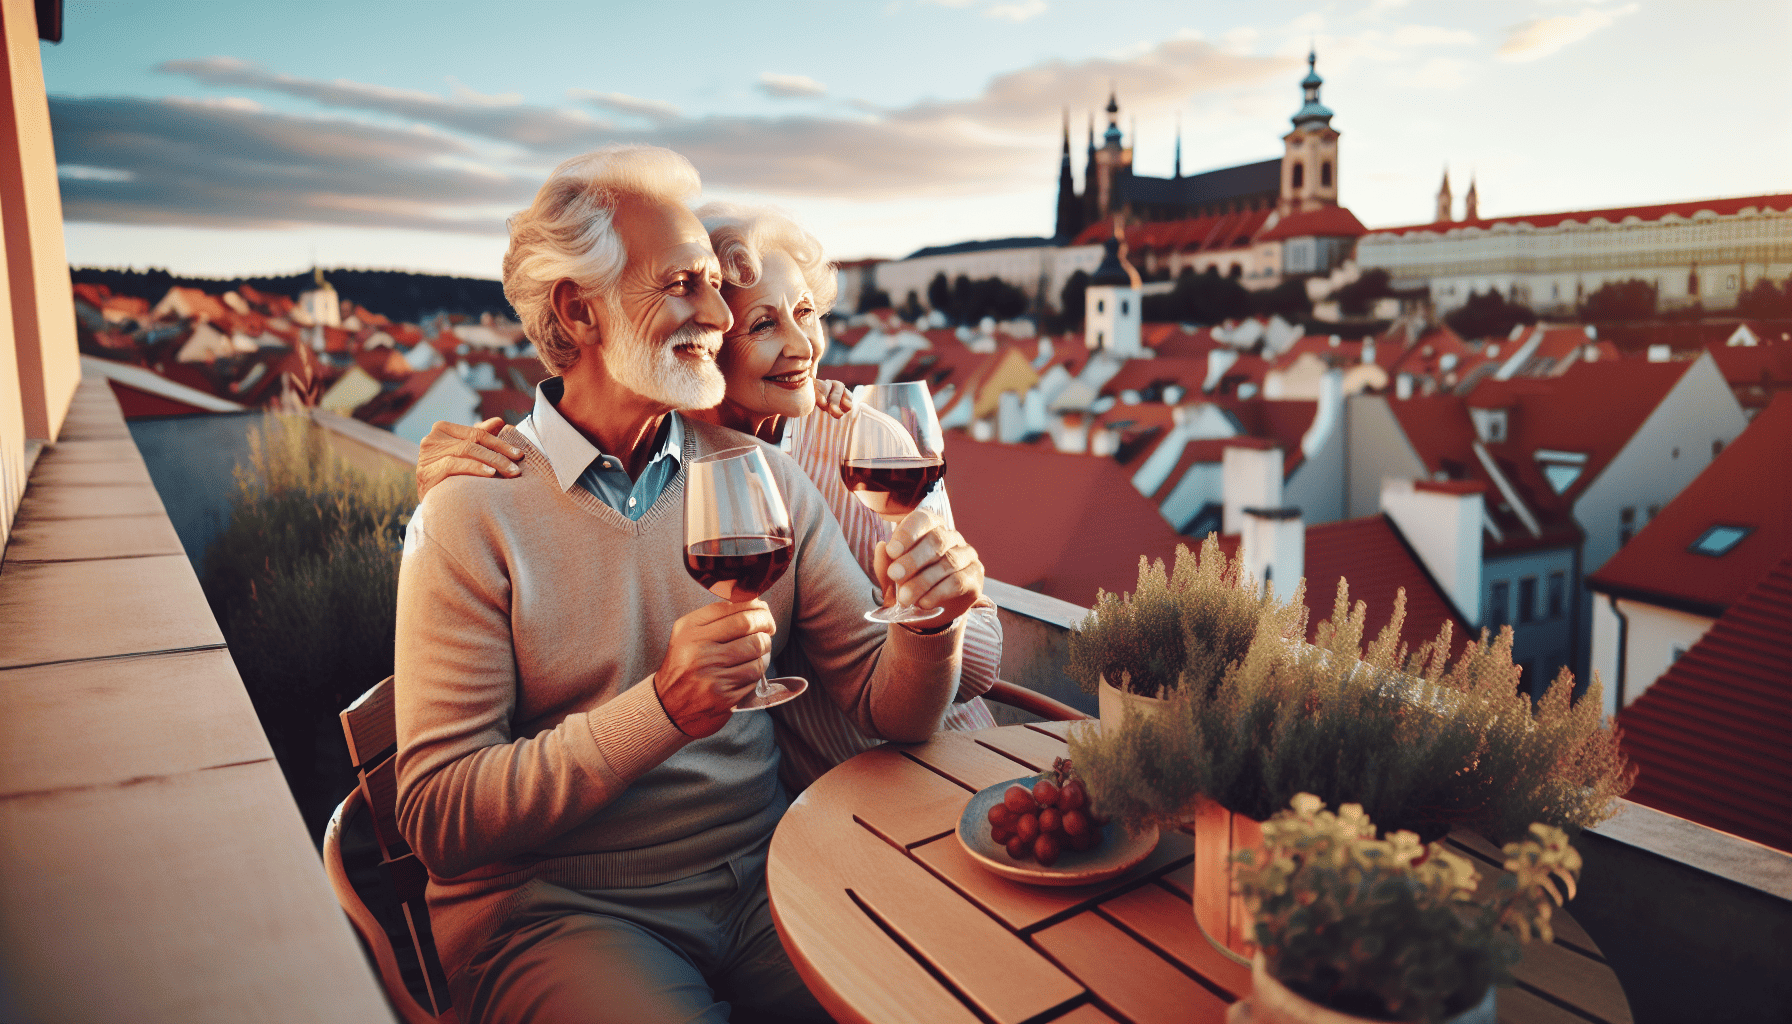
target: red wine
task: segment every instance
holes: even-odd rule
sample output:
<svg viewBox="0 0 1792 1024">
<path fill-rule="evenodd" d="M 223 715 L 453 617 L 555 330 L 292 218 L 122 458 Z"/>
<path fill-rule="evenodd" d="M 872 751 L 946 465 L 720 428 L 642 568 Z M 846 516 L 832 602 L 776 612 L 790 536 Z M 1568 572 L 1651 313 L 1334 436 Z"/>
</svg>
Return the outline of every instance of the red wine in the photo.
<svg viewBox="0 0 1792 1024">
<path fill-rule="evenodd" d="M 770 536 L 738 536 L 695 542 L 686 547 L 686 570 L 699 584 L 727 601 L 740 602 L 754 599 L 778 581 L 791 562 L 793 551 L 791 538 Z"/>
<path fill-rule="evenodd" d="M 944 458 L 908 457 L 850 459 L 842 463 L 842 477 L 847 490 L 870 510 L 887 520 L 899 521 L 921 504 L 936 484 L 944 478 L 946 467 Z"/>
</svg>

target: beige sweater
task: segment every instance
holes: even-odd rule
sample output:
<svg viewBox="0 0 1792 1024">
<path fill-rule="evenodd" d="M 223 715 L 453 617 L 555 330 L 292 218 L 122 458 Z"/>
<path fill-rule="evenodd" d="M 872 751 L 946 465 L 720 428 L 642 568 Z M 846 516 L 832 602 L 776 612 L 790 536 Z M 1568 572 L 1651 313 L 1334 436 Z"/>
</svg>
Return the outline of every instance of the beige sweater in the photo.
<svg viewBox="0 0 1792 1024">
<path fill-rule="evenodd" d="M 579 487 L 562 493 L 545 457 L 512 428 L 502 438 L 527 452 L 520 479 L 453 477 L 433 489 L 409 528 L 399 587 L 396 683 L 400 827 L 432 878 L 431 904 L 498 893 L 534 877 L 592 889 L 651 885 L 714 868 L 765 841 L 784 807 L 770 717 L 762 713 L 737 714 L 714 736 L 691 741 L 667 718 L 652 684 L 676 618 L 717 599 L 687 576 L 682 559 L 683 470 L 639 522 L 630 521 Z M 818 686 L 867 733 L 899 741 L 924 741 L 936 728 L 958 681 L 962 625 L 933 638 L 868 623 L 861 617 L 878 599 L 811 482 L 789 457 L 761 443 L 790 508 L 797 549 L 787 574 L 764 596 L 778 622 L 773 654 L 796 642 Z M 754 442 L 731 430 L 687 420 L 684 463 L 704 453 Z"/>
</svg>

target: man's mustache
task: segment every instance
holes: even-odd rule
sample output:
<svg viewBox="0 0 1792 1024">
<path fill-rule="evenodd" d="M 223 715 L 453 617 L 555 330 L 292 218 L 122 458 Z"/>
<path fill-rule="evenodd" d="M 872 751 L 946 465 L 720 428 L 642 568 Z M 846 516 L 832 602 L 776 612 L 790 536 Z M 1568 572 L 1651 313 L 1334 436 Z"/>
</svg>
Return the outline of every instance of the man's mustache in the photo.
<svg viewBox="0 0 1792 1024">
<path fill-rule="evenodd" d="M 712 358 L 718 354 L 723 342 L 723 333 L 718 330 L 704 328 L 694 324 L 687 324 L 668 338 L 666 345 L 673 348 L 689 345 L 705 349 Z"/>
</svg>

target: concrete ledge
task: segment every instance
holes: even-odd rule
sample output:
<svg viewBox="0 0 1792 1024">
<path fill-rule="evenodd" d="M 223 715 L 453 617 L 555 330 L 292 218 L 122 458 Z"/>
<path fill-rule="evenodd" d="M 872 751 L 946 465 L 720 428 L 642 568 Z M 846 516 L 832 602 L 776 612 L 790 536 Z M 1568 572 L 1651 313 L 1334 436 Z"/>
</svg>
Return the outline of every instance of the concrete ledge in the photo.
<svg viewBox="0 0 1792 1024">
<path fill-rule="evenodd" d="M 393 1015 L 339 907 L 194 575 L 105 381 L 89 377 L 77 388 L 60 441 L 46 448 L 33 469 L 0 572 L 0 813 L 0 1017 L 8 1021 L 254 1022 L 394 1021 Z"/>
<path fill-rule="evenodd" d="M 393 467 L 409 469 L 416 466 L 420 446 L 390 432 L 355 419 L 319 409 L 312 409 L 311 414 L 312 421 L 331 435 L 332 445 L 349 463 L 366 472 L 374 472 Z"/>
</svg>

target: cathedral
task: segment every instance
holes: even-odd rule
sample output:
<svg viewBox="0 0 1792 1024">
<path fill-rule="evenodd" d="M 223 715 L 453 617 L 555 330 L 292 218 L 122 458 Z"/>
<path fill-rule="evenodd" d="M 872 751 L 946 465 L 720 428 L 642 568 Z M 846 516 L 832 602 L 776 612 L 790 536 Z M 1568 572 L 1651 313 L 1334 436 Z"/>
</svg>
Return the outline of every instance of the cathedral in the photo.
<svg viewBox="0 0 1792 1024">
<path fill-rule="evenodd" d="M 1081 192 L 1077 192 L 1073 173 L 1067 112 L 1062 143 L 1056 235 L 1061 244 L 1081 236 L 1092 225 L 1117 219 L 1123 225 L 1187 220 L 1253 211 L 1275 212 L 1283 216 L 1337 205 L 1338 185 L 1337 143 L 1340 133 L 1329 124 L 1334 113 L 1319 101 L 1323 79 L 1316 73 L 1316 54 L 1309 52 L 1309 71 L 1301 83 L 1305 103 L 1293 117 L 1293 130 L 1284 136 L 1284 156 L 1186 176 L 1181 173 L 1181 137 L 1178 129 L 1172 177 L 1162 178 L 1133 173 L 1133 150 L 1123 142 L 1117 97 L 1111 93 L 1106 109 L 1108 124 L 1098 148 L 1091 118 Z"/>
</svg>

